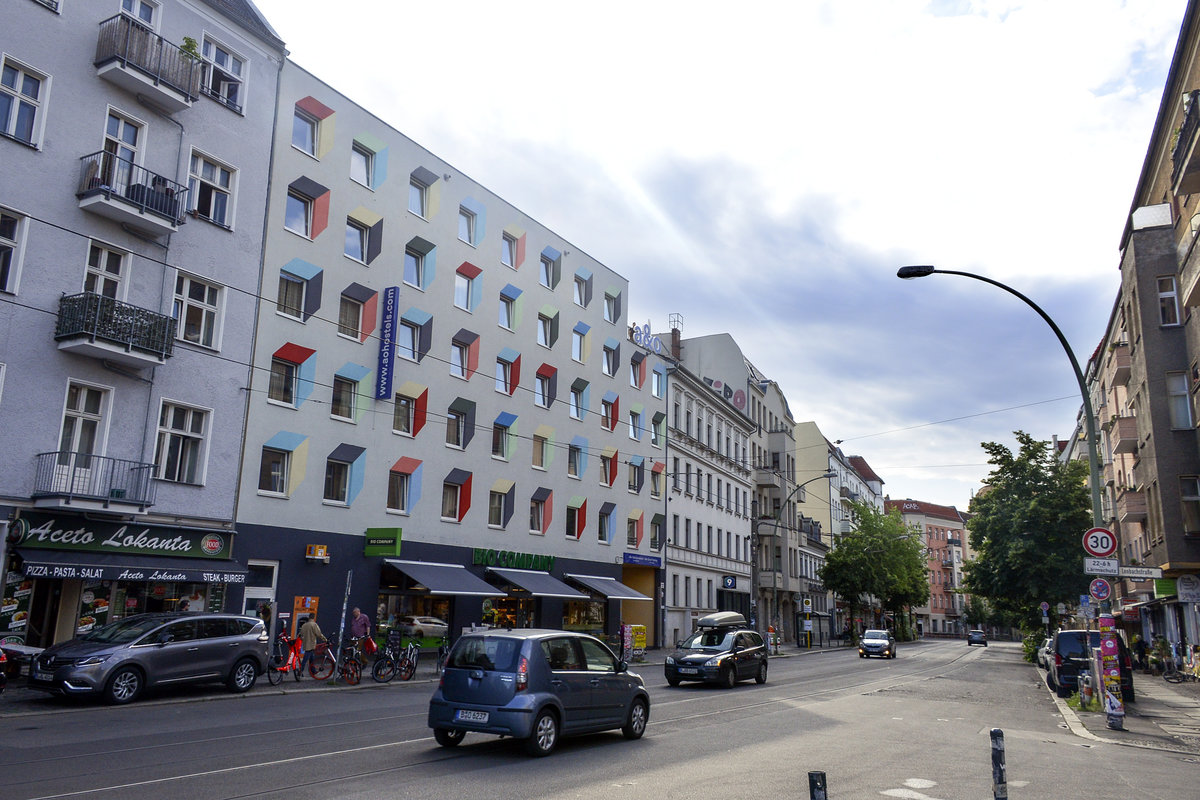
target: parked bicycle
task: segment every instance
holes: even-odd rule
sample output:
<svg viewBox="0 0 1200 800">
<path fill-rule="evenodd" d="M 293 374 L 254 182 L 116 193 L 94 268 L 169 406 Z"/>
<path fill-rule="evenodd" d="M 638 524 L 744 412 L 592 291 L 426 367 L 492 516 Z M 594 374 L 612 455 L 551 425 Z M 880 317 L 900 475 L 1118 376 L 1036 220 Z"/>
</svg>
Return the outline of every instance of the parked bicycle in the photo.
<svg viewBox="0 0 1200 800">
<path fill-rule="evenodd" d="M 299 637 L 294 638 L 288 637 L 286 633 L 281 631 L 278 635 L 273 646 L 267 672 L 268 681 L 273 685 L 279 685 L 283 681 L 285 673 L 292 672 L 295 680 L 299 681 L 301 677 L 302 646 Z"/>
<path fill-rule="evenodd" d="M 1163 678 L 1170 683 L 1182 683 L 1186 681 L 1197 681 L 1197 653 L 1195 648 L 1190 656 L 1185 656 L 1182 652 L 1184 645 L 1179 644 L 1172 647 L 1172 653 L 1165 659 Z"/>
<path fill-rule="evenodd" d="M 343 681 L 349 685 L 356 685 L 361 680 L 362 668 L 363 664 L 357 657 L 356 643 L 352 640 L 344 645 L 339 658 L 335 659 L 327 642 L 323 642 L 317 645 L 315 656 L 310 666 L 310 673 L 316 680 L 325 680 L 329 678 L 336 672 Z"/>
<path fill-rule="evenodd" d="M 436 667 L 436 671 L 439 675 L 444 668 L 450 649 L 449 636 L 443 635 L 438 644 L 438 653 Z"/>
<path fill-rule="evenodd" d="M 397 631 L 391 631 L 388 635 L 384 648 L 379 654 L 373 667 L 372 674 L 375 680 L 386 683 L 399 676 L 401 680 L 409 680 L 414 675 L 419 655 L 419 641 L 411 637 L 405 645 L 403 641 L 403 635 Z"/>
</svg>

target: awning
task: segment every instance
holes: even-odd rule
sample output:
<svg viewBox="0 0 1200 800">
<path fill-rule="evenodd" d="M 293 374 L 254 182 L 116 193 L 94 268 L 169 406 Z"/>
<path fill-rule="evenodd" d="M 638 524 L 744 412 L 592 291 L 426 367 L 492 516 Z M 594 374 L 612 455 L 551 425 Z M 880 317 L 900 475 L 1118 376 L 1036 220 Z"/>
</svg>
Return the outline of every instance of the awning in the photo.
<svg viewBox="0 0 1200 800">
<path fill-rule="evenodd" d="M 587 600 L 588 596 L 574 589 L 545 572 L 515 569 L 489 568 L 489 572 L 497 575 L 512 584 L 526 590 L 535 597 L 549 597 L 576 600 Z"/>
<path fill-rule="evenodd" d="M 26 577 L 100 580 L 161 581 L 208 583 L 246 584 L 247 567 L 231 560 L 214 560 L 133 554 L 46 550 L 22 548 L 16 551 L 22 560 Z"/>
<path fill-rule="evenodd" d="M 505 595 L 470 572 L 463 565 L 421 562 L 397 559 L 384 559 L 384 563 L 403 573 L 416 582 L 426 587 L 431 594 L 440 595 L 463 595 L 485 597 L 496 597 Z"/>
<path fill-rule="evenodd" d="M 624 600 L 651 600 L 653 599 L 633 589 L 611 577 L 573 574 L 567 574 L 566 577 L 607 598 L 612 598 Z"/>
</svg>

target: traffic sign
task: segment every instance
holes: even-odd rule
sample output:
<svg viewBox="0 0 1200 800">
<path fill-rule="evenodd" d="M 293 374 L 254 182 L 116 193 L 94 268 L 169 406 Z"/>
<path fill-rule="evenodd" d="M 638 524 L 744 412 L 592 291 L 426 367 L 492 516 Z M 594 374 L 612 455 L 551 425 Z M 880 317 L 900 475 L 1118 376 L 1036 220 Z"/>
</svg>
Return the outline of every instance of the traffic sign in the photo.
<svg viewBox="0 0 1200 800">
<path fill-rule="evenodd" d="M 1119 576 L 1123 578 L 1129 578 L 1141 580 L 1154 579 L 1162 579 L 1162 569 L 1157 567 L 1146 567 L 1126 566 L 1122 565 L 1119 569 Z"/>
<path fill-rule="evenodd" d="M 1111 596 L 1112 588 L 1110 583 L 1106 580 L 1102 578 L 1094 578 L 1089 585 L 1089 592 L 1092 597 L 1099 601 L 1107 600 Z"/>
<path fill-rule="evenodd" d="M 1084 560 L 1084 573 L 1088 575 L 1098 575 L 1117 576 L 1119 573 L 1119 563 L 1117 559 L 1113 559 L 1086 557 Z"/>
<path fill-rule="evenodd" d="M 1050 607 L 1048 602 L 1043 601 L 1040 603 L 1040 607 L 1044 614 L 1048 611 Z"/>
<path fill-rule="evenodd" d="M 1083 546 L 1088 555 L 1098 558 L 1107 558 L 1116 552 L 1117 546 L 1117 540 L 1110 530 L 1102 528 L 1092 528 L 1083 535 Z"/>
</svg>

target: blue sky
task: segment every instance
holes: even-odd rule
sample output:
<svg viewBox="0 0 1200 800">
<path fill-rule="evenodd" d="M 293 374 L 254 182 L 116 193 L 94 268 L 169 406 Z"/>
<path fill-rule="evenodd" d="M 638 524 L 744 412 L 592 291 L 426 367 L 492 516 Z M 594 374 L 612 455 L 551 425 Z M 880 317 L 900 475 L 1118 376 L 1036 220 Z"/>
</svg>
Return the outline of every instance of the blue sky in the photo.
<svg viewBox="0 0 1200 800">
<path fill-rule="evenodd" d="M 949 275 L 900 282 L 894 271 L 908 263 L 986 274 L 1027 294 L 1056 320 L 1084 364 L 1103 334 L 1119 284 L 1119 244 L 1186 3 L 1182 0 L 941 1 L 716 3 L 408 2 L 256 0 L 297 63 L 630 280 L 630 319 L 664 331 L 670 313 L 682 314 L 685 337 L 729 331 L 758 368 L 782 384 L 797 420 L 815 420 L 825 435 L 872 464 L 889 494 L 964 508 L 988 471 L 980 442 L 1009 443 L 1018 428 L 1041 438 L 1070 434 L 1081 399 L 1068 361 L 1049 327 L 1018 299 L 983 283 Z"/>
</svg>

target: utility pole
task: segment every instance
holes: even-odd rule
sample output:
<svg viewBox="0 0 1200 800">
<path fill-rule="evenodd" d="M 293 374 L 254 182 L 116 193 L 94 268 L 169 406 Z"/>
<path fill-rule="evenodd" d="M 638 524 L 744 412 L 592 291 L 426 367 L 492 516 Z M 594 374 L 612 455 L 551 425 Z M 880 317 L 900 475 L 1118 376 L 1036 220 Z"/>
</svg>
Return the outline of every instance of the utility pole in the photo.
<svg viewBox="0 0 1200 800">
<path fill-rule="evenodd" d="M 759 566 L 759 506 L 758 499 L 753 499 L 751 505 L 751 535 L 750 539 L 751 555 L 751 587 L 750 610 L 753 627 L 761 633 L 765 632 L 757 611 L 759 592 L 760 571 Z"/>
</svg>

